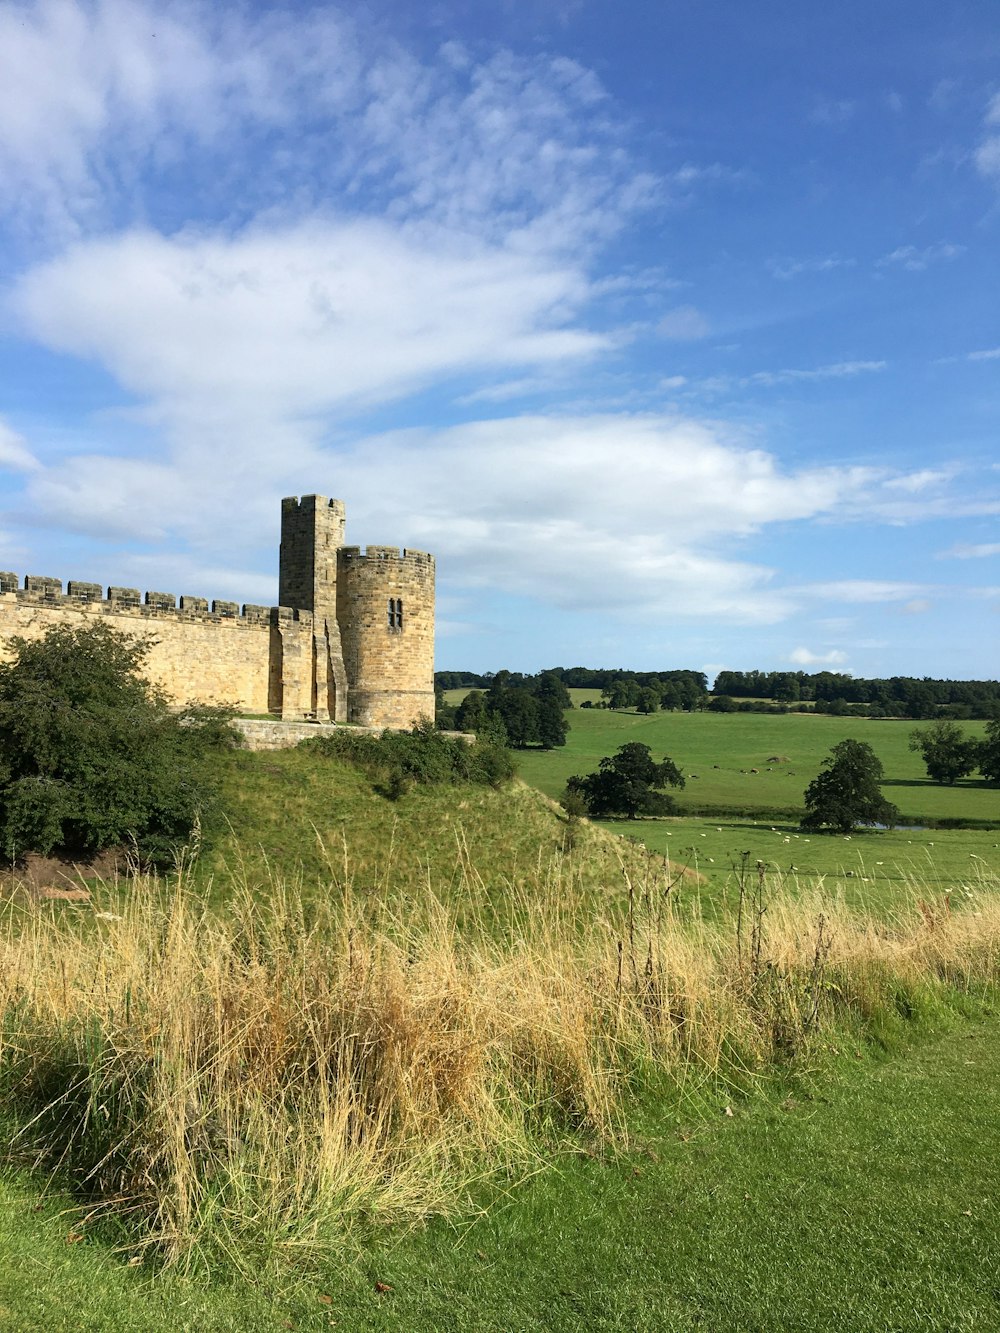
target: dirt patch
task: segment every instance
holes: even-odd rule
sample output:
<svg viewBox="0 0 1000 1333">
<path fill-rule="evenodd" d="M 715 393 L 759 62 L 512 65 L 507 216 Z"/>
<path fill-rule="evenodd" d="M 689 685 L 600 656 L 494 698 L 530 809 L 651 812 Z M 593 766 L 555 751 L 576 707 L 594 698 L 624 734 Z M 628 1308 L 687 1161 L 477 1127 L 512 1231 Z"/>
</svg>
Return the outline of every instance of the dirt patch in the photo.
<svg viewBox="0 0 1000 1333">
<path fill-rule="evenodd" d="M 780 763 L 787 763 L 791 762 L 790 757 L 785 755 L 776 755 L 775 756 L 771 756 L 765 761 L 769 764 Z"/>
<path fill-rule="evenodd" d="M 110 880 L 115 878 L 126 868 L 122 853 L 110 849 L 86 861 L 48 857 L 30 853 L 12 869 L 0 872 L 0 897 L 22 896 L 34 901 L 88 901 L 91 897 L 84 881 L 95 879 Z"/>
</svg>

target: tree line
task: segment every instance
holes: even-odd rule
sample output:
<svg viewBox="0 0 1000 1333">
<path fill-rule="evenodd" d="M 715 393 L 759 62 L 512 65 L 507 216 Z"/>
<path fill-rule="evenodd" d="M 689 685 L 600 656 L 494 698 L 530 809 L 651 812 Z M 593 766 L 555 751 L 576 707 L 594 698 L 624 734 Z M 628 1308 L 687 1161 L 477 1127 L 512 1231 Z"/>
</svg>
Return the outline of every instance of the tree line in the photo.
<svg viewBox="0 0 1000 1333">
<path fill-rule="evenodd" d="M 865 678 L 834 671 L 720 671 L 710 691 L 705 673 L 686 668 L 644 672 L 616 668 L 554 667 L 538 673 L 441 671 L 434 676 L 438 692 L 461 688 L 489 691 L 496 677 L 501 675 L 509 688 L 533 689 L 543 677 L 561 683 L 563 687 L 600 690 L 601 701 L 582 705 L 649 712 L 660 710 L 781 712 L 801 710 L 828 714 L 930 720 L 938 718 L 987 719 L 1000 715 L 1000 680 L 959 680 L 904 676 Z"/>
<path fill-rule="evenodd" d="M 718 672 L 712 692 L 714 697 L 727 697 L 733 700 L 760 699 L 782 704 L 813 703 L 818 711 L 840 711 L 829 706 L 841 705 L 846 712 L 858 713 L 857 705 L 867 705 L 869 715 L 921 719 L 948 716 L 959 718 L 989 718 L 1000 712 L 1000 680 L 959 680 L 901 676 L 885 678 L 864 678 L 838 672 L 726 671 Z"/>
</svg>

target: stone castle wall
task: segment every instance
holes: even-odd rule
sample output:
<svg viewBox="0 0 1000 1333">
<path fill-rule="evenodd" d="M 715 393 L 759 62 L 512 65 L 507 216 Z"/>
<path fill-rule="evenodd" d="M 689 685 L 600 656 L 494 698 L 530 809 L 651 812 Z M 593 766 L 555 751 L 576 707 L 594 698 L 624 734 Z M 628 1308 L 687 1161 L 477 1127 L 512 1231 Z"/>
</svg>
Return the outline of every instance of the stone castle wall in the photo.
<svg viewBox="0 0 1000 1333">
<path fill-rule="evenodd" d="M 81 626 L 99 619 L 119 632 L 151 641 L 145 672 L 175 703 L 206 702 L 228 704 L 241 713 L 269 713 L 286 721 L 349 721 L 360 726 L 400 728 L 434 715 L 434 558 L 426 553 L 382 546 L 344 547 L 345 510 L 341 501 L 306 495 L 283 500 L 279 585 L 281 606 L 267 607 L 201 599 L 134 589 L 70 581 L 64 591 L 60 580 L 27 575 L 21 589 L 16 574 L 0 572 L 0 661 L 11 659 L 10 638 L 38 639 L 53 625 Z"/>
<path fill-rule="evenodd" d="M 0 661 L 12 658 L 8 640 L 16 636 L 31 640 L 39 638 L 53 625 L 83 626 L 101 620 L 117 631 L 133 637 L 149 637 L 152 645 L 146 664 L 147 675 L 177 703 L 196 701 L 226 703 L 248 713 L 267 713 L 274 703 L 271 670 L 272 613 L 269 608 L 215 601 L 211 610 L 203 599 L 182 598 L 183 608 L 172 609 L 175 600 L 166 594 L 147 593 L 141 601 L 137 589 L 115 589 L 113 598 L 94 597 L 102 591 L 93 585 L 68 584 L 73 593 L 63 594 L 59 580 L 27 578 L 28 589 L 18 590 L 15 574 L 0 574 Z"/>
</svg>

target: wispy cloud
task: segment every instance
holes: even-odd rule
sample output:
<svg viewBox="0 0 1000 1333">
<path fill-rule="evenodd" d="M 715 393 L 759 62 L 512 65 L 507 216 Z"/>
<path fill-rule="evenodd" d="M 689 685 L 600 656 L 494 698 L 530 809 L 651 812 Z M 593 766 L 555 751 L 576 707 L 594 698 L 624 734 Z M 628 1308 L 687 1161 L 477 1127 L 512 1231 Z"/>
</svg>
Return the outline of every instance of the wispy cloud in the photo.
<svg viewBox="0 0 1000 1333">
<path fill-rule="evenodd" d="M 147 0 L 65 3 L 0 8 L 0 198 L 22 221 L 24 238 L 41 230 L 60 241 L 111 226 L 122 211 L 155 220 L 168 209 L 179 169 L 209 205 L 243 219 L 264 209 L 311 211 L 332 200 L 399 221 L 417 218 L 491 239 L 515 237 L 522 250 L 584 244 L 615 229 L 623 216 L 653 193 L 654 179 L 633 169 L 597 78 L 572 60 L 498 52 L 478 62 L 452 42 L 423 62 L 330 7 L 304 12 L 221 9 L 199 1 L 171 10 Z"/>
<path fill-rule="evenodd" d="M 979 350 L 968 353 L 966 359 L 972 362 L 976 362 L 991 361 L 1000 359 L 1000 347 L 989 349 Z"/>
<path fill-rule="evenodd" d="M 843 579 L 812 585 L 802 592 L 829 601 L 857 604 L 908 601 L 929 591 L 925 586 L 913 583 L 884 580 L 854 579 Z"/>
<path fill-rule="evenodd" d="M 803 667 L 819 666 L 834 667 L 842 667 L 848 661 L 847 653 L 837 649 L 832 649 L 825 652 L 815 652 L 805 647 L 798 647 L 789 654 L 789 661 L 796 665 Z"/>
<path fill-rule="evenodd" d="M 857 110 L 857 103 L 850 99 L 832 99 L 824 97 L 816 97 L 809 112 L 809 118 L 814 124 L 831 127 L 842 127 L 852 120 Z"/>
<path fill-rule="evenodd" d="M 841 269 L 855 267 L 857 262 L 854 258 L 844 258 L 837 255 L 807 259 L 794 259 L 790 258 L 772 259 L 768 261 L 768 268 L 774 277 L 782 281 L 788 281 L 803 274 L 814 273 L 828 273 Z"/>
<path fill-rule="evenodd" d="M 952 547 L 939 553 L 939 558 L 972 559 L 988 558 L 1000 555 L 1000 543 L 958 543 Z"/>
<path fill-rule="evenodd" d="M 670 310 L 657 321 L 656 330 L 662 337 L 675 340 L 696 340 L 706 337 L 710 331 L 710 325 L 707 317 L 693 305 L 686 305 Z"/>
<path fill-rule="evenodd" d="M 915 272 L 925 271 L 932 264 L 957 258 L 965 252 L 966 247 L 952 243 L 941 242 L 920 248 L 911 244 L 899 247 L 876 261 L 876 267 L 883 268 L 898 266 L 908 271 Z"/>
<path fill-rule="evenodd" d="M 886 369 L 888 363 L 883 360 L 859 360 L 834 363 L 812 368 L 788 368 L 775 371 L 759 371 L 745 377 L 744 383 L 771 386 L 800 382 L 812 382 L 822 380 L 852 378 L 859 375 L 880 372 Z"/>
<path fill-rule="evenodd" d="M 38 460 L 28 448 L 24 439 L 6 423 L 0 419 L 0 469 L 26 473 L 37 471 L 41 466 Z"/>
<path fill-rule="evenodd" d="M 973 154 L 976 166 L 980 173 L 988 179 L 1000 181 L 1000 94 L 995 94 L 990 101 L 984 117 L 983 135 Z"/>
</svg>

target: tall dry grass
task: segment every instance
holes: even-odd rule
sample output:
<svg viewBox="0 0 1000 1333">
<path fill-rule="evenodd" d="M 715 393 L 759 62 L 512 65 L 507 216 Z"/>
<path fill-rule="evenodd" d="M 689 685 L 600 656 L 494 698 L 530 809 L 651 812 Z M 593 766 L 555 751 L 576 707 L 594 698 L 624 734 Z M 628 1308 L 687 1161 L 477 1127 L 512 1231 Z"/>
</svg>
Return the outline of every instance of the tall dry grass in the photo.
<svg viewBox="0 0 1000 1333">
<path fill-rule="evenodd" d="M 399 1220 L 467 1207 L 474 1181 L 486 1174 L 535 1170 L 560 1144 L 623 1140 L 630 1097 L 649 1087 L 681 1089 L 695 1079 L 727 1079 L 799 1056 L 832 1032 L 870 1030 L 956 995 L 995 985 L 1000 967 L 1000 884 L 984 871 L 959 910 L 915 888 L 892 922 L 849 912 L 834 891 L 821 883 L 774 899 L 765 875 L 743 871 L 737 912 L 721 925 L 677 907 L 667 868 L 653 861 L 641 883 L 627 879 L 600 918 L 580 917 L 567 871 L 538 866 L 538 880 L 486 893 L 465 850 L 448 901 L 428 892 L 406 909 L 352 892 L 349 868 L 319 891 L 275 881 L 267 906 L 248 892 L 210 913 L 182 871 L 169 885 L 135 875 L 127 885 L 109 885 L 91 910 L 51 906 L 8 911 L 0 936 L 0 1104 L 19 1156 L 70 1175 L 92 1214 L 116 1219 L 126 1241 L 188 1263 L 303 1256 L 339 1243 L 357 1218 Z M 469 913 L 468 903 L 488 901 L 493 909 Z"/>
</svg>

